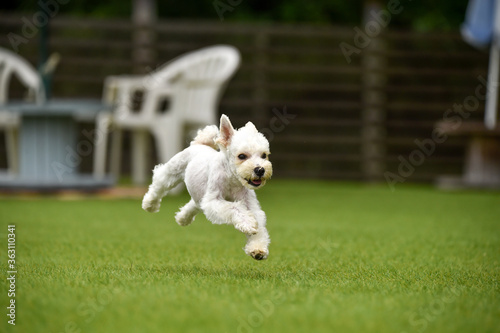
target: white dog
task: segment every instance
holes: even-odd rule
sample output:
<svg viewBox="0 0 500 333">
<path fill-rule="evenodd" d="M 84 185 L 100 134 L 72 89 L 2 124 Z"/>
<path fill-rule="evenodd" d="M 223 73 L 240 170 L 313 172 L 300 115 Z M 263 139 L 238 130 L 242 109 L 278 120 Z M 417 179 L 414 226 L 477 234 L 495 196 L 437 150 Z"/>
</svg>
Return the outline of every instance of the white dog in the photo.
<svg viewBox="0 0 500 333">
<path fill-rule="evenodd" d="M 162 197 L 183 180 L 192 199 L 175 215 L 176 222 L 183 227 L 189 225 L 201 210 L 213 224 L 232 224 L 238 230 L 247 235 L 247 243 L 244 249 L 247 254 L 258 260 L 266 259 L 269 253 L 268 248 L 270 240 L 266 227 L 266 216 L 259 204 L 254 190 L 263 187 L 272 174 L 272 165 L 269 159 L 270 152 L 267 140 L 250 121 L 242 128 L 235 130 L 227 116 L 222 115 L 220 122 L 220 130 L 214 125 L 199 130 L 197 135 L 188 148 L 177 154 L 165 164 L 157 165 L 153 172 L 153 181 L 143 199 L 142 208 L 149 212 L 159 212 Z"/>
</svg>

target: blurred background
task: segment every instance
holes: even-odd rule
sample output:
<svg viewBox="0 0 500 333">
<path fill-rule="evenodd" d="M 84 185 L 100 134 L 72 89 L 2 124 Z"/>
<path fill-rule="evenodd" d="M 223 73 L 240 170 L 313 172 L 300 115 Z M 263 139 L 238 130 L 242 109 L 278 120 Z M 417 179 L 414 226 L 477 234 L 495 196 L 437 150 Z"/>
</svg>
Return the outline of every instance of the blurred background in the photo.
<svg viewBox="0 0 500 333">
<path fill-rule="evenodd" d="M 46 32 L 46 44 L 49 53 L 58 52 L 61 60 L 52 77 L 51 96 L 59 98 L 102 98 L 104 80 L 108 75 L 129 74 L 147 74 L 171 59 L 189 51 L 216 44 L 231 44 L 241 52 L 241 65 L 220 100 L 219 113 L 226 113 L 237 127 L 250 120 L 267 133 L 271 143 L 276 177 L 379 181 L 386 181 L 385 172 L 398 173 L 402 157 L 407 159 L 417 147 L 414 140 L 430 139 L 437 122 L 443 120 L 443 115 L 456 104 L 463 104 L 480 83 L 478 77 L 487 77 L 489 51 L 476 50 L 463 41 L 459 31 L 467 6 L 467 0 L 419 1 L 342 1 L 337 0 L 303 1 L 251 1 L 233 0 L 199 1 L 167 1 L 139 0 L 127 1 L 52 0 L 3 2 L 0 6 L 0 46 L 14 50 L 34 65 L 39 64 L 41 43 L 38 32 L 29 33 L 29 22 L 36 22 L 35 14 L 45 9 L 51 16 Z M 404 180 L 410 182 L 432 182 L 441 175 L 460 175 L 463 171 L 468 137 L 451 135 Z M 126 134 L 122 157 L 122 177 L 130 173 L 130 139 Z M 485 105 L 481 99 L 468 119 L 482 120 Z M 0 169 L 7 166 L 4 138 L 0 135 Z M 81 172 L 92 172 L 92 156 L 86 156 L 80 166 Z M 159 160 L 153 148 L 147 162 L 151 169 Z M 23 95 L 13 82 L 10 93 L 15 97 Z M 25 37 L 13 42 L 12 33 Z"/>
</svg>

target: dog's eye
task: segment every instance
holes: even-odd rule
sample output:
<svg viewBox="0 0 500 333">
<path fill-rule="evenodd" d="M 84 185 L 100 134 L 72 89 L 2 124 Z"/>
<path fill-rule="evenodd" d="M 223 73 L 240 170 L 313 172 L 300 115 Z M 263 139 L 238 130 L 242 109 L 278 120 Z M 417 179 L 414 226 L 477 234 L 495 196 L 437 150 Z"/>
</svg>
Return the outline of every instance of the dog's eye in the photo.
<svg viewBox="0 0 500 333">
<path fill-rule="evenodd" d="M 241 160 L 244 160 L 248 157 L 244 154 L 240 154 L 239 156 L 238 154 L 238 158 Z"/>
<path fill-rule="evenodd" d="M 267 158 L 267 154 L 265 153 L 264 152 L 261 156 L 262 159 L 266 159 Z"/>
</svg>

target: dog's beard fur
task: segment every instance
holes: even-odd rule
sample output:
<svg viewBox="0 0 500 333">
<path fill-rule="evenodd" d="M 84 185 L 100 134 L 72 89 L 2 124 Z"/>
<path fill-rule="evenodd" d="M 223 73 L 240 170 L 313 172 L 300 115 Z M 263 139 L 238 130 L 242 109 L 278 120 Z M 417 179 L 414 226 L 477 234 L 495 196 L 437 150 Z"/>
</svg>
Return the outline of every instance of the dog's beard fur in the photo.
<svg viewBox="0 0 500 333">
<path fill-rule="evenodd" d="M 259 189 L 265 185 L 267 180 L 272 176 L 272 165 L 269 160 L 260 158 L 261 157 L 250 158 L 244 161 L 240 161 L 237 156 L 234 163 L 235 169 L 235 174 L 243 186 L 247 188 L 252 190 Z M 263 175 L 261 176 L 255 174 L 255 168 L 263 168 L 265 171 Z"/>
</svg>

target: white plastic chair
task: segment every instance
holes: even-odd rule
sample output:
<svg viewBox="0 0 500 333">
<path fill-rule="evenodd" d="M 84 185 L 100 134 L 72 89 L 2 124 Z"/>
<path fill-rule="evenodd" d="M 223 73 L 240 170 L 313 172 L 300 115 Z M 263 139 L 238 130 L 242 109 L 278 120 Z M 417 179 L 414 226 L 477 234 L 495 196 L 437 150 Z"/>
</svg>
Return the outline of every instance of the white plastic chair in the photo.
<svg viewBox="0 0 500 333">
<path fill-rule="evenodd" d="M 7 149 L 7 157 L 9 173 L 18 173 L 18 138 L 17 134 L 20 122 L 19 117 L 3 109 L 3 105 L 7 103 L 9 98 L 9 88 L 12 76 L 15 76 L 27 89 L 27 99 L 41 104 L 45 99 L 45 94 L 43 84 L 40 76 L 33 66 L 20 56 L 4 48 L 0 48 L 0 129 L 5 129 Z"/>
<path fill-rule="evenodd" d="M 240 58 L 238 50 L 230 46 L 221 45 L 205 48 L 185 54 L 167 63 L 157 70 L 145 76 L 113 76 L 105 79 L 103 101 L 113 105 L 113 114 L 102 114 L 98 120 L 94 160 L 94 174 L 97 178 L 105 176 L 106 161 L 107 133 L 112 130 L 111 165 L 111 173 L 118 177 L 120 170 L 122 129 L 132 130 L 132 179 L 135 184 L 144 184 L 149 173 L 147 169 L 148 141 L 148 133 L 152 134 L 155 140 L 160 163 L 164 163 L 182 149 L 183 128 L 187 124 L 194 124 L 198 125 L 215 124 L 217 119 L 217 106 L 225 85 L 239 66 Z M 138 92 L 142 92 L 142 102 L 138 111 L 133 111 L 134 97 Z M 166 99 L 169 107 L 163 112 L 159 108 Z"/>
</svg>

